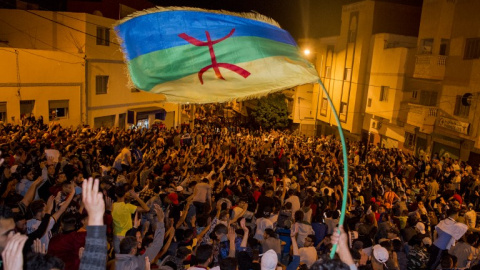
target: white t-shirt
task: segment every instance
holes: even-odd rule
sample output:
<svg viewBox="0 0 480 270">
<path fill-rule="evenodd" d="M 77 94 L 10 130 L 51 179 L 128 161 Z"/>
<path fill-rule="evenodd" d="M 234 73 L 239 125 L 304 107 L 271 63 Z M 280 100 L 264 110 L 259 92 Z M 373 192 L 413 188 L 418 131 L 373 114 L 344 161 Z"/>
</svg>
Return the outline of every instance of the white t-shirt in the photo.
<svg viewBox="0 0 480 270">
<path fill-rule="evenodd" d="M 258 240 L 264 240 L 263 234 L 264 234 L 265 229 L 269 228 L 273 229 L 273 224 L 269 219 L 265 218 L 260 218 L 256 220 L 256 230 L 254 238 Z"/>
<path fill-rule="evenodd" d="M 293 215 L 296 211 L 300 210 L 301 204 L 300 206 L 300 201 L 298 197 L 299 196 L 294 195 L 292 196 L 290 196 L 286 201 L 285 199 L 285 203 L 290 202 L 292 205 L 292 211 Z"/>
<path fill-rule="evenodd" d="M 311 246 L 309 247 L 304 247 L 299 249 L 300 263 L 304 263 L 305 264 L 310 268 L 313 263 L 317 260 L 317 253 L 315 247 Z"/>
</svg>

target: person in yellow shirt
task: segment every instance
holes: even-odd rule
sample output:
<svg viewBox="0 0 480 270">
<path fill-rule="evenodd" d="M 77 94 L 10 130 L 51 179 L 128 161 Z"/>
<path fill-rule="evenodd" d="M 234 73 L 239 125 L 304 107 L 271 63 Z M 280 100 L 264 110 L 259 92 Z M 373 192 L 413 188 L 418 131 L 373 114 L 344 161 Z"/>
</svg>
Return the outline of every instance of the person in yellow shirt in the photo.
<svg viewBox="0 0 480 270">
<path fill-rule="evenodd" d="M 115 193 L 117 197 L 117 201 L 113 205 L 112 217 L 113 219 L 114 246 L 115 253 L 120 253 L 120 241 L 124 238 L 127 231 L 133 227 L 132 222 L 132 216 L 136 211 L 143 212 L 147 212 L 151 209 L 146 205 L 144 201 L 140 199 L 138 195 L 133 190 L 129 190 L 127 194 L 125 186 L 120 186 L 116 188 Z M 136 200 L 140 205 L 138 207 L 134 205 L 129 203 L 124 203 L 127 195 Z"/>
</svg>

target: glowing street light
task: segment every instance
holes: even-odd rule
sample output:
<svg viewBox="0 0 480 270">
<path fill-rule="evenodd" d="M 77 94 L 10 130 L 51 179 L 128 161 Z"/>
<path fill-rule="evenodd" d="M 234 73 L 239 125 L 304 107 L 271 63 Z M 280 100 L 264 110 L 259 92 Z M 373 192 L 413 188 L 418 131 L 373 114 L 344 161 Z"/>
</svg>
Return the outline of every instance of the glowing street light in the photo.
<svg viewBox="0 0 480 270">
<path fill-rule="evenodd" d="M 306 49 L 305 48 L 304 53 L 306 56 L 310 55 L 311 51 L 309 49 Z"/>
</svg>

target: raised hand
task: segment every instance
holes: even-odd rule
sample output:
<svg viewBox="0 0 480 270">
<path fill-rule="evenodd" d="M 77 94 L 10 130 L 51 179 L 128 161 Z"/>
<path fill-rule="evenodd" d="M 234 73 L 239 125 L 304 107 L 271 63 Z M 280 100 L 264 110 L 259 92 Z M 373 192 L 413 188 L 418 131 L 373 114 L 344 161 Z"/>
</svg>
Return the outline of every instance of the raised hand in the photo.
<svg viewBox="0 0 480 270">
<path fill-rule="evenodd" d="M 41 240 L 37 238 L 37 239 L 34 240 L 33 251 L 36 253 L 42 254 L 46 254 L 47 253 L 46 246 L 44 243 L 42 244 Z"/>
<path fill-rule="evenodd" d="M 105 210 L 105 203 L 103 199 L 103 194 L 99 190 L 99 180 L 97 179 L 90 178 L 87 180 L 82 182 L 82 200 L 86 209 L 88 213 L 88 226 L 103 226 L 103 217 Z"/>
<path fill-rule="evenodd" d="M 23 270 L 23 255 L 22 251 L 26 241 L 27 241 L 28 237 L 19 233 L 17 233 L 9 239 L 2 253 L 3 263 L 3 270 Z"/>
</svg>

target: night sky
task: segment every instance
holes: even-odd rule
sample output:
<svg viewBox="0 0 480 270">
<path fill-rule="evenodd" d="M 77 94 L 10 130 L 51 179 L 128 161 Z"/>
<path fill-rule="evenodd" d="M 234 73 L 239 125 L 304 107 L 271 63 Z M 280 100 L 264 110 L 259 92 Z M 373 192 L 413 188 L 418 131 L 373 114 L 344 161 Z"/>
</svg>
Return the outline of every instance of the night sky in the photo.
<svg viewBox="0 0 480 270">
<path fill-rule="evenodd" d="M 244 12 L 255 11 L 272 18 L 278 22 L 285 29 L 291 33 L 294 38 L 308 38 L 326 36 L 338 35 L 340 28 L 340 17 L 342 4 L 356 2 L 355 0 L 236 0 L 238 1 L 230 0 L 153 0 L 154 3 L 161 6 L 184 6 L 197 7 L 209 9 L 223 9 L 236 12 Z"/>
<path fill-rule="evenodd" d="M 224 9 L 230 11 L 241 12 L 256 11 L 262 14 L 270 17 L 277 21 L 282 27 L 291 33 L 294 38 L 315 38 L 339 35 L 340 30 L 342 5 L 361 1 L 359 0 L 150 0 L 159 6 L 184 6 L 197 7 L 209 9 Z M 376 0 L 420 6 L 422 5 L 422 0 Z"/>
</svg>

